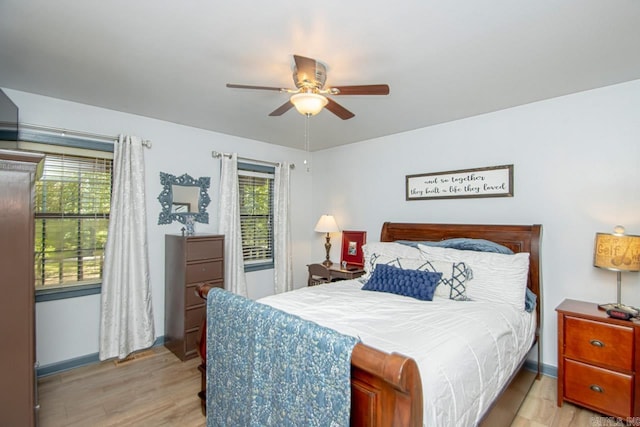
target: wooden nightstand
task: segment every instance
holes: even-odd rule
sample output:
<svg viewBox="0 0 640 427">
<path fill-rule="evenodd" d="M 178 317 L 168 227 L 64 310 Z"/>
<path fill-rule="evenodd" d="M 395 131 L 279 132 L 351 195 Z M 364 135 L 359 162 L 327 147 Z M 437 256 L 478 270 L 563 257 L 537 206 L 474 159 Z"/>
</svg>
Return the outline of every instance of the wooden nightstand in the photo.
<svg viewBox="0 0 640 427">
<path fill-rule="evenodd" d="M 567 299 L 556 309 L 558 316 L 558 386 L 557 404 L 562 407 L 563 401 L 574 403 L 604 414 L 622 418 L 640 416 L 640 382 L 636 377 L 640 369 L 640 323 L 634 320 L 630 321 L 619 320 L 608 317 L 605 311 L 599 310 L 597 304 Z"/>
<path fill-rule="evenodd" d="M 320 264 L 308 264 L 308 286 L 311 286 L 323 283 L 344 280 L 348 280 L 357 278 L 363 275 L 365 272 L 362 268 L 348 269 L 342 269 L 339 264 L 333 264 L 328 268 Z"/>
<path fill-rule="evenodd" d="M 329 268 L 331 275 L 331 281 L 342 280 L 348 280 L 357 278 L 361 276 L 365 273 L 364 269 L 357 267 L 359 268 L 346 269 L 342 269 L 340 265 L 333 263 Z"/>
</svg>

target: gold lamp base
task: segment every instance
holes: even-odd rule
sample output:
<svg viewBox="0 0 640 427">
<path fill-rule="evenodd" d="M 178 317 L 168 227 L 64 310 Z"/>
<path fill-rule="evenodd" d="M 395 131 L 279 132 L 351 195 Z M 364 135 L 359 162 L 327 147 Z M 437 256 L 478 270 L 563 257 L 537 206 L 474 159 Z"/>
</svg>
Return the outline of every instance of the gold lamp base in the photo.
<svg viewBox="0 0 640 427">
<path fill-rule="evenodd" d="M 321 263 L 327 267 L 329 267 L 333 264 L 330 258 L 330 248 L 331 250 L 330 235 L 328 231 L 326 234 L 325 251 L 326 249 L 326 260 Z"/>
</svg>

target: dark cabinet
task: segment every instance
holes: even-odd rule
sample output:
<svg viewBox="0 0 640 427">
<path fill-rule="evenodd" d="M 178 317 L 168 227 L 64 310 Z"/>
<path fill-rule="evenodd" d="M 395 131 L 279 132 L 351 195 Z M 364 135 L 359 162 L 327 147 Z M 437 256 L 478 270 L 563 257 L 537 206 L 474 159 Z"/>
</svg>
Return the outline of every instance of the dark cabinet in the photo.
<svg viewBox="0 0 640 427">
<path fill-rule="evenodd" d="M 165 235 L 165 346 L 183 361 L 197 356 L 198 343 L 202 321 L 205 315 L 206 308 L 205 301 L 200 298 L 197 293 L 197 285 L 204 284 L 224 288 L 224 235 L 197 234 L 192 236 L 172 235 Z"/>
<path fill-rule="evenodd" d="M 35 307 L 34 274 L 34 185 L 37 167 L 44 156 L 39 154 L 0 150 L 0 234 L 2 242 L 0 246 L 0 325 L 0 342 L 2 346 L 0 353 L 0 375 L 2 383 L 0 390 L 0 426 L 32 426 L 36 424 L 37 416 L 37 408 L 35 362 Z"/>
</svg>

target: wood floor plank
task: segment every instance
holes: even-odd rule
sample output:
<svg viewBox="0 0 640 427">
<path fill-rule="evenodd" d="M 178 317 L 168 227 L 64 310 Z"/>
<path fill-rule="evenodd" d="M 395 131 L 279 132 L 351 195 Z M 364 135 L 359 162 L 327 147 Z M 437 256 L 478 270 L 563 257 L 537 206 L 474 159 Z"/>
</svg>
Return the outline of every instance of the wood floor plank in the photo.
<svg viewBox="0 0 640 427">
<path fill-rule="evenodd" d="M 200 408 L 200 402 L 196 395 L 200 387 L 199 358 L 182 362 L 164 347 L 154 347 L 149 355 L 117 365 L 110 361 L 83 367 L 38 379 L 41 427 L 132 426 L 159 426 L 202 427 L 206 424 Z M 556 379 L 544 375 L 541 380 L 535 382 L 511 427 L 576 427 L 599 425 L 596 418 L 600 415 L 567 403 L 560 408 L 556 406 Z"/>
<path fill-rule="evenodd" d="M 200 385 L 200 374 L 197 369 L 198 359 L 182 362 L 164 347 L 155 347 L 152 355 L 117 365 L 110 361 L 83 367 L 39 379 L 40 427 L 111 426 L 173 426 L 200 427 L 206 424 L 200 409 L 200 403 L 197 397 Z"/>
</svg>

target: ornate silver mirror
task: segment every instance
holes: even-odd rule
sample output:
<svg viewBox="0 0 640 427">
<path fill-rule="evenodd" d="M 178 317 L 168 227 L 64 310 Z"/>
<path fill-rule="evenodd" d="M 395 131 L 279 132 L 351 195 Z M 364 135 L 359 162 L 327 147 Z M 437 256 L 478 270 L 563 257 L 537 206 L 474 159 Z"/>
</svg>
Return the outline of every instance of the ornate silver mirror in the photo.
<svg viewBox="0 0 640 427">
<path fill-rule="evenodd" d="M 169 224 L 176 220 L 184 224 L 189 216 L 192 216 L 196 222 L 204 223 L 208 223 L 208 215 L 206 208 L 210 202 L 210 198 L 208 194 L 208 189 L 210 185 L 210 177 L 201 177 L 196 180 L 186 173 L 178 177 L 171 174 L 160 172 L 160 181 L 163 189 L 158 197 L 161 205 L 162 209 L 159 215 L 158 224 Z"/>
</svg>

